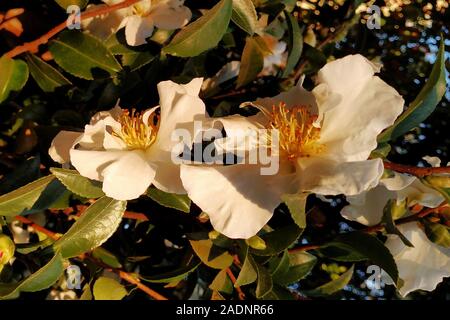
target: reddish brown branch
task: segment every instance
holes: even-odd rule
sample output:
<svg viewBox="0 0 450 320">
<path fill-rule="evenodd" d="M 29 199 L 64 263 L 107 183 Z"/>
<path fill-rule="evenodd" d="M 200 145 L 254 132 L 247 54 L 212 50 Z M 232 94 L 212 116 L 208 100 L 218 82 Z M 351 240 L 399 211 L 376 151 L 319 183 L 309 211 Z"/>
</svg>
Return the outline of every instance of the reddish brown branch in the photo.
<svg viewBox="0 0 450 320">
<path fill-rule="evenodd" d="M 23 216 L 16 216 L 15 219 L 16 220 L 28 225 L 32 227 L 36 230 L 46 235 L 50 238 L 54 240 L 60 239 L 58 238 L 60 237 L 58 234 L 51 231 L 35 223 L 29 219 Z"/>
<path fill-rule="evenodd" d="M 46 44 L 50 39 L 63 30 L 67 27 L 67 19 L 53 28 L 45 34 L 33 41 L 25 43 L 21 45 L 14 48 L 5 54 L 7 57 L 12 58 L 23 53 L 28 52 L 37 52 L 40 45 Z M 90 18 L 104 14 L 127 7 L 132 5 L 136 3 L 141 0 L 126 0 L 122 2 L 111 6 L 103 6 L 96 9 L 90 10 L 82 13 L 80 19 L 82 20 Z"/>
<path fill-rule="evenodd" d="M 397 172 L 410 174 L 418 177 L 422 177 L 434 174 L 442 174 L 446 173 L 450 174 L 450 167 L 417 167 L 408 165 L 398 164 L 390 162 L 384 161 L 384 167 L 387 169 L 393 170 Z"/>
<path fill-rule="evenodd" d="M 230 268 L 227 268 L 226 271 L 227 275 L 228 275 L 232 282 L 234 287 L 238 293 L 239 300 L 245 300 L 245 295 L 244 293 L 239 286 L 236 286 L 235 284 L 237 280 L 233 273 L 232 272 Z"/>
</svg>

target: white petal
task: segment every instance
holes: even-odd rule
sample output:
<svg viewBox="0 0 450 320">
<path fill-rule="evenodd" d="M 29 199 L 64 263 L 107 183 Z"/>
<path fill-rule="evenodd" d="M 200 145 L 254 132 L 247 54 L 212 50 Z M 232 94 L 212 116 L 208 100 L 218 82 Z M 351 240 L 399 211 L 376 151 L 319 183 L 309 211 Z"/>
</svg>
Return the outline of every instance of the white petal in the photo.
<svg viewBox="0 0 450 320">
<path fill-rule="evenodd" d="M 429 156 L 425 156 L 421 158 L 424 160 L 433 167 L 440 167 L 441 163 L 441 160 L 437 157 Z"/>
<path fill-rule="evenodd" d="M 341 215 L 348 220 L 355 221 L 368 226 L 372 226 L 377 224 L 381 221 L 383 214 L 383 210 L 389 199 L 395 199 L 396 195 L 395 192 L 390 191 L 382 185 L 380 185 L 370 190 L 354 196 L 347 196 L 346 198 L 349 203 L 350 204 L 341 210 Z"/>
<path fill-rule="evenodd" d="M 290 183 L 293 179 L 291 175 L 281 176 L 264 176 L 260 174 L 260 167 L 256 165 L 235 165 L 218 167 L 192 166 L 181 165 L 181 178 L 190 198 L 205 212 L 209 215 L 213 227 L 218 231 L 231 238 L 249 238 L 255 235 L 270 219 L 274 210 L 281 202 L 280 198 L 283 193 L 293 193 Z"/>
<path fill-rule="evenodd" d="M 90 125 L 95 125 L 98 121 L 103 120 L 110 117 L 116 120 L 117 120 L 119 116 L 123 113 L 123 110 L 117 103 L 116 106 L 111 109 L 110 110 L 97 112 L 91 119 L 90 121 Z"/>
<path fill-rule="evenodd" d="M 413 176 L 405 174 L 394 172 L 394 176 L 389 178 L 382 179 L 380 182 L 382 184 L 389 190 L 394 191 L 402 190 L 404 189 L 413 183 L 417 178 Z"/>
<path fill-rule="evenodd" d="M 398 236 L 390 235 L 385 244 L 387 248 L 391 251 L 398 267 L 400 278 L 404 281 L 404 285 L 399 290 L 402 296 L 406 296 L 409 292 L 419 289 L 431 291 L 446 277 L 450 276 L 450 249 L 444 248 L 429 241 L 424 233 L 415 222 L 405 224 L 397 226 L 403 234 L 415 247 L 409 247 L 404 245 Z"/>
<path fill-rule="evenodd" d="M 107 164 L 106 168 L 102 171 L 103 181 L 103 190 L 107 196 L 119 200 L 128 200 L 135 199 L 144 193 L 153 181 L 155 174 L 155 169 L 146 161 L 144 152 L 139 150 L 125 152 L 116 160 L 110 164 Z"/>
<path fill-rule="evenodd" d="M 379 180 L 383 173 L 383 164 L 381 159 L 376 159 L 364 161 L 350 162 L 341 163 L 330 160 L 315 158 L 302 158 L 298 160 L 299 172 L 299 177 L 302 190 L 309 191 L 324 195 L 336 195 L 340 194 L 349 195 L 356 195 L 364 191 L 372 188 L 378 185 Z"/>
<path fill-rule="evenodd" d="M 322 125 L 320 142 L 326 145 L 326 156 L 339 161 L 356 161 L 365 160 L 376 147 L 378 134 L 393 123 L 403 110 L 404 101 L 396 90 L 374 75 L 376 68 L 371 62 L 359 55 L 343 57 L 328 64 L 319 71 L 319 82 L 327 84 L 332 92 L 341 96 L 340 104 L 326 112 Z"/>
<path fill-rule="evenodd" d="M 102 40 L 106 40 L 110 35 L 117 31 L 120 25 L 122 20 L 130 13 L 126 8 L 124 9 L 118 10 L 105 14 L 91 18 L 82 20 L 81 25 L 82 29 L 88 31 L 89 33 Z M 89 5 L 86 11 L 87 12 L 103 7 L 108 7 L 102 4 L 103 5 Z"/>
<path fill-rule="evenodd" d="M 156 174 L 153 183 L 157 188 L 165 192 L 179 194 L 186 194 L 186 190 L 183 186 L 180 176 L 180 166 L 171 162 L 169 158 L 167 162 L 158 162 L 154 163 L 156 167 Z"/>
<path fill-rule="evenodd" d="M 191 20 L 192 16 L 192 12 L 188 7 L 184 6 L 173 5 L 169 2 L 170 3 L 162 3 L 157 5 L 151 9 L 150 16 L 154 23 L 158 28 L 168 30 L 172 30 L 181 28 L 187 24 Z"/>
<path fill-rule="evenodd" d="M 80 132 L 64 131 L 60 131 L 55 137 L 52 141 L 51 145 L 49 149 L 49 154 L 52 159 L 56 162 L 62 164 L 70 162 L 70 151 L 76 140 L 83 134 Z"/>
<path fill-rule="evenodd" d="M 90 179 L 102 181 L 102 177 L 101 173 L 107 166 L 125 155 L 128 151 L 100 151 L 84 150 L 70 149 L 70 157 L 72 164 L 82 176 L 84 176 Z"/>
<path fill-rule="evenodd" d="M 179 85 L 171 81 L 161 82 L 157 85 L 160 98 L 160 123 L 158 131 L 157 139 L 154 146 L 166 151 L 170 152 L 172 148 L 177 142 L 172 140 L 172 135 L 176 129 L 181 128 L 188 130 L 192 139 L 196 137 L 196 132 L 193 132 L 194 129 L 192 121 L 197 120 L 205 120 L 206 108 L 204 103 L 198 96 L 202 83 L 202 79 L 198 78 L 193 80 L 188 85 Z"/>
<path fill-rule="evenodd" d="M 125 29 L 125 33 L 127 44 L 131 46 L 138 46 L 146 43 L 146 38 L 150 37 L 153 33 L 154 27 L 153 23 L 151 19 L 147 17 L 142 17 L 134 15 L 127 17 Z"/>
<path fill-rule="evenodd" d="M 398 191 L 399 198 L 408 199 L 408 205 L 412 206 L 416 204 L 419 204 L 426 207 L 433 208 L 438 207 L 445 199 L 438 191 L 423 184 L 420 180 L 416 178 L 407 188 Z"/>
</svg>

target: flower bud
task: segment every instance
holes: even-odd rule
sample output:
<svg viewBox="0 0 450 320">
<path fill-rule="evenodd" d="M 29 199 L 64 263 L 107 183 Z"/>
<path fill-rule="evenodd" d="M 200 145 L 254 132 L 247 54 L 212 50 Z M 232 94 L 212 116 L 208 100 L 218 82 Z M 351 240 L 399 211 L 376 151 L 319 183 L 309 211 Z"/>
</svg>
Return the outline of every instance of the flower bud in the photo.
<svg viewBox="0 0 450 320">
<path fill-rule="evenodd" d="M 263 250 L 267 248 L 265 241 L 261 238 L 257 236 L 254 236 L 246 240 L 247 245 L 257 250 Z"/>
</svg>

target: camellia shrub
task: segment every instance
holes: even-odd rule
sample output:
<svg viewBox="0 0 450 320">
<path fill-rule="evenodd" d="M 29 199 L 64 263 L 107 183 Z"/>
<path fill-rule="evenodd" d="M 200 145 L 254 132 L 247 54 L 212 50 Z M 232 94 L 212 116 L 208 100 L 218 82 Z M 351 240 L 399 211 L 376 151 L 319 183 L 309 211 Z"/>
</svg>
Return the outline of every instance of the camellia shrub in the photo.
<svg viewBox="0 0 450 320">
<path fill-rule="evenodd" d="M 171 0 L 37 0 L 0 3 L 0 299 L 158 299 L 254 300 L 259 299 L 357 299 L 448 298 L 450 269 L 450 193 L 448 83 L 446 67 L 449 10 L 447 1 L 341 1 L 227 0 L 195 1 Z"/>
</svg>

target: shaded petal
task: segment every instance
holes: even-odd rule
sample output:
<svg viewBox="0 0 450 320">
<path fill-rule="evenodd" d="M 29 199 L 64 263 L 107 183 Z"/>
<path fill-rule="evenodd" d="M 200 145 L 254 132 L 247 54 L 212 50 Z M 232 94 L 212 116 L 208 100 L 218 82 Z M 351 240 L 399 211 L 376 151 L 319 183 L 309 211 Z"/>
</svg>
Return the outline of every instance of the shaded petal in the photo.
<svg viewBox="0 0 450 320">
<path fill-rule="evenodd" d="M 426 207 L 433 208 L 438 207 L 445 199 L 442 194 L 437 191 L 436 190 L 425 185 L 417 178 L 406 188 L 398 191 L 399 198 L 402 199 L 408 198 L 408 206 L 414 206 L 415 204 L 419 204 Z"/>
<path fill-rule="evenodd" d="M 106 167 L 112 163 L 125 155 L 128 151 L 100 151 L 84 150 L 70 149 L 70 157 L 72 165 L 74 166 L 81 175 L 94 180 L 102 181 L 102 172 Z"/>
<path fill-rule="evenodd" d="M 181 178 L 189 196 L 201 209 L 209 215 L 211 223 L 215 229 L 230 238 L 249 238 L 255 235 L 271 218 L 274 210 L 281 202 L 280 198 L 282 194 L 293 193 L 291 183 L 293 179 L 292 175 L 276 176 L 264 176 L 260 174 L 260 165 L 237 165 L 214 167 L 181 165 Z"/>
<path fill-rule="evenodd" d="M 318 72 L 319 83 L 325 83 L 333 93 L 338 93 L 341 97 L 340 104 L 325 113 L 319 142 L 326 145 L 327 149 L 324 156 L 340 161 L 358 161 L 367 159 L 372 151 L 376 148 L 378 134 L 393 123 L 403 110 L 404 100 L 396 90 L 374 75 L 377 69 L 370 61 L 359 55 L 351 55 L 329 63 Z"/>
<path fill-rule="evenodd" d="M 399 290 L 402 296 L 406 296 L 410 292 L 420 289 L 422 290 L 431 291 L 446 277 L 450 276 L 450 249 L 444 248 L 429 241 L 424 232 L 418 226 L 415 222 L 399 225 L 398 228 L 402 233 L 415 247 L 409 247 L 403 244 L 402 240 L 397 235 L 389 235 L 388 239 L 385 244 L 387 248 L 391 251 L 398 267 L 400 277 L 405 283 Z"/>
<path fill-rule="evenodd" d="M 126 18 L 125 27 L 125 33 L 127 44 L 131 46 L 136 46 L 141 45 L 146 43 L 146 38 L 150 37 L 153 33 L 154 27 L 152 20 L 148 17 L 142 17 L 135 15 L 133 15 Z"/>
<path fill-rule="evenodd" d="M 161 29 L 170 30 L 181 28 L 187 24 L 191 20 L 192 16 L 191 10 L 188 7 L 171 2 L 162 3 L 158 4 L 151 9 L 150 16 L 156 26 Z"/>
<path fill-rule="evenodd" d="M 300 158 L 297 162 L 299 169 L 299 177 L 301 185 L 301 189 L 305 191 L 309 191 L 324 195 L 336 195 L 340 194 L 349 195 L 356 195 L 364 191 L 372 188 L 378 185 L 379 180 L 384 172 L 383 164 L 381 159 L 377 159 L 362 161 L 340 163 L 335 161 L 317 158 Z"/>
<path fill-rule="evenodd" d="M 203 83 L 202 88 L 202 90 L 210 90 L 229 80 L 238 76 L 240 68 L 240 61 L 231 61 L 226 64 L 211 78 L 206 79 Z"/>
<path fill-rule="evenodd" d="M 182 183 L 180 176 L 180 165 L 172 163 L 169 158 L 169 160 L 165 162 L 159 162 L 153 163 L 157 166 L 156 173 L 153 183 L 157 188 L 165 192 L 179 194 L 186 194 L 186 191 Z"/>
<path fill-rule="evenodd" d="M 441 162 L 440 158 L 433 156 L 425 156 L 421 158 L 424 160 L 433 167 L 439 167 L 441 166 Z"/>
<path fill-rule="evenodd" d="M 60 131 L 55 137 L 52 141 L 51 145 L 49 149 L 49 154 L 52 159 L 56 162 L 62 164 L 70 162 L 70 150 L 76 141 L 83 133 L 79 132 L 67 131 Z"/>
<path fill-rule="evenodd" d="M 107 196 L 119 200 L 127 200 L 136 199 L 145 192 L 152 182 L 155 176 L 155 169 L 146 161 L 144 152 L 139 150 L 135 150 L 122 153 L 122 155 L 110 164 L 109 163 L 102 172 L 103 182 L 103 190 Z"/>
<path fill-rule="evenodd" d="M 81 20 L 81 25 L 83 30 L 87 30 L 89 33 L 102 40 L 105 40 L 111 35 L 117 31 L 122 21 L 126 16 L 130 14 L 129 10 L 125 8 L 95 17 Z M 86 12 L 92 11 L 102 7 L 108 7 L 102 4 L 100 5 L 88 5 Z"/>
</svg>

